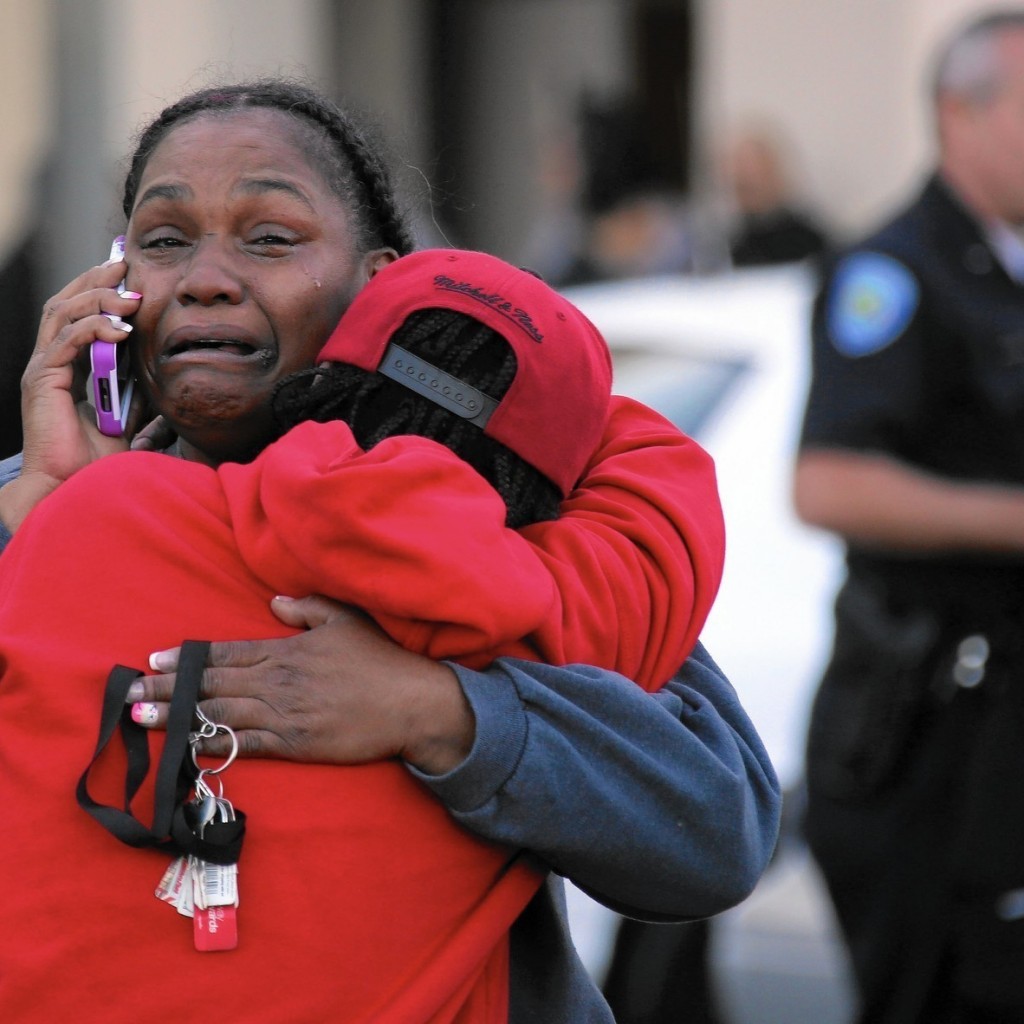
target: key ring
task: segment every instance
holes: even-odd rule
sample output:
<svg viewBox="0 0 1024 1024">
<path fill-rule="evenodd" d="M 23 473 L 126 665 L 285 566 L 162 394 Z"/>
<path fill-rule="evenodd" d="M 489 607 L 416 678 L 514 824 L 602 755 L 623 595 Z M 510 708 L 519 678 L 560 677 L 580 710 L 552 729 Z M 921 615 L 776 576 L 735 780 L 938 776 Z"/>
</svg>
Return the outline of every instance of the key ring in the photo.
<svg viewBox="0 0 1024 1024">
<path fill-rule="evenodd" d="M 211 798 L 219 802 L 224 800 L 224 789 L 223 780 L 219 777 L 215 776 L 215 781 L 217 785 L 216 792 L 206 781 L 204 776 L 212 773 L 208 770 L 202 768 L 193 783 L 193 787 L 196 799 L 201 800 L 207 798 Z"/>
<path fill-rule="evenodd" d="M 229 726 L 212 722 L 197 706 L 195 713 L 200 722 L 200 729 L 189 734 L 189 742 L 191 759 L 199 774 L 199 780 L 206 776 L 217 776 L 231 765 L 237 757 L 239 750 L 239 746 L 236 734 Z M 204 739 L 210 739 L 222 732 L 230 737 L 232 748 L 222 764 L 215 768 L 204 768 L 199 764 L 197 749 L 199 743 Z"/>
</svg>

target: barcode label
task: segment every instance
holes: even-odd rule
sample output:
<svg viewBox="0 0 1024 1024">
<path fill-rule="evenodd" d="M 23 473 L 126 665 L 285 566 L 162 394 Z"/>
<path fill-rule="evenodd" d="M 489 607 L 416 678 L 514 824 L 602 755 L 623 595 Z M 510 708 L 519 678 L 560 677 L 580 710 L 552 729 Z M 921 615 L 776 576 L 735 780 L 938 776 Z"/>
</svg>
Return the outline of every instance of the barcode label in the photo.
<svg viewBox="0 0 1024 1024">
<path fill-rule="evenodd" d="M 212 907 L 238 906 L 237 864 L 223 865 L 210 863 L 196 859 L 193 877 L 195 905 L 202 910 Z"/>
</svg>

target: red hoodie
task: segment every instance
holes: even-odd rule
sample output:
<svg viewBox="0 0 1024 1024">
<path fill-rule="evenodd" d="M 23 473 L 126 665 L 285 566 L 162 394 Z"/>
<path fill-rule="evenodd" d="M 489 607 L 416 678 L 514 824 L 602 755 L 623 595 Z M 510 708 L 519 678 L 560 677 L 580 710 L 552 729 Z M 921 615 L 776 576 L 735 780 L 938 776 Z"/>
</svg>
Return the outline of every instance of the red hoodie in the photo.
<svg viewBox="0 0 1024 1024">
<path fill-rule="evenodd" d="M 723 526 L 710 458 L 654 412 L 617 398 L 603 447 L 560 519 L 515 533 L 504 528 L 504 506 L 491 487 L 446 449 L 420 438 L 396 438 L 362 454 L 344 424 L 302 425 L 247 465 L 207 466 L 133 452 L 100 460 L 64 484 L 28 517 L 0 560 L 0 798 L 7 833 L 0 847 L 0 869 L 8 880 L 6 927 L 0 931 L 0 1020 L 184 1020 L 206 998 L 220 1017 L 250 1021 L 443 1022 L 505 1022 L 508 1008 L 507 932 L 543 877 L 525 855 L 484 842 L 462 829 L 398 762 L 343 767 L 246 760 L 224 775 L 227 794 L 250 818 L 240 869 L 239 948 L 219 955 L 195 953 L 188 923 L 151 895 L 166 859 L 119 844 L 76 806 L 73 789 L 95 745 L 103 683 L 113 662 L 143 667 L 150 653 L 190 638 L 229 639 L 288 635 L 267 607 L 272 594 L 322 592 L 362 606 L 404 645 L 476 665 L 506 654 L 615 668 L 654 690 L 678 667 L 695 641 L 721 579 Z M 92 774 L 91 791 L 103 802 L 116 803 L 126 767 L 119 751 L 109 750 Z M 138 818 L 149 821 L 148 789 L 134 805 Z"/>
</svg>

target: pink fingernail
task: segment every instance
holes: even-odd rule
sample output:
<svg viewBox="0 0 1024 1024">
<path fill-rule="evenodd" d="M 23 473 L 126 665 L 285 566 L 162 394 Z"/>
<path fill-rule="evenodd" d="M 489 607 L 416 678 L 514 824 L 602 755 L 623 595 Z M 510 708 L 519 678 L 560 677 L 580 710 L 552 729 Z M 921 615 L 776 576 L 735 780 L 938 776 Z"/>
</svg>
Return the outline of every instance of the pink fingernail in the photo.
<svg viewBox="0 0 1024 1024">
<path fill-rule="evenodd" d="M 125 290 L 125 291 L 120 292 L 120 296 L 132 299 L 141 299 L 143 294 L 133 291 L 129 291 Z"/>
<path fill-rule="evenodd" d="M 155 704 L 147 703 L 135 703 L 131 710 L 131 718 L 138 724 L 146 726 L 155 724 L 158 716 L 158 710 Z"/>
</svg>

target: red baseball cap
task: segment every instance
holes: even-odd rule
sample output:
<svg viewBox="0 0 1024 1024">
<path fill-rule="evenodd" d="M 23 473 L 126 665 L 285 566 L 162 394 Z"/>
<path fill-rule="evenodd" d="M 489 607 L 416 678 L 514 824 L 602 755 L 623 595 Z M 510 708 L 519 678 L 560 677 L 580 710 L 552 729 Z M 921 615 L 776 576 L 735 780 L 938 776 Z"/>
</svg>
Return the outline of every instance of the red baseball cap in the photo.
<svg viewBox="0 0 1024 1024">
<path fill-rule="evenodd" d="M 429 249 L 404 256 L 378 271 L 358 294 L 321 350 L 318 360 L 346 363 L 366 370 L 380 372 L 480 426 L 484 433 L 500 442 L 555 483 L 566 496 L 571 492 L 600 441 L 608 413 L 612 376 L 610 352 L 601 334 L 582 312 L 535 275 L 488 254 L 456 249 Z M 413 311 L 440 307 L 464 313 L 491 328 L 509 343 L 518 359 L 515 377 L 504 397 L 498 402 L 392 343 L 391 339 Z"/>
</svg>

